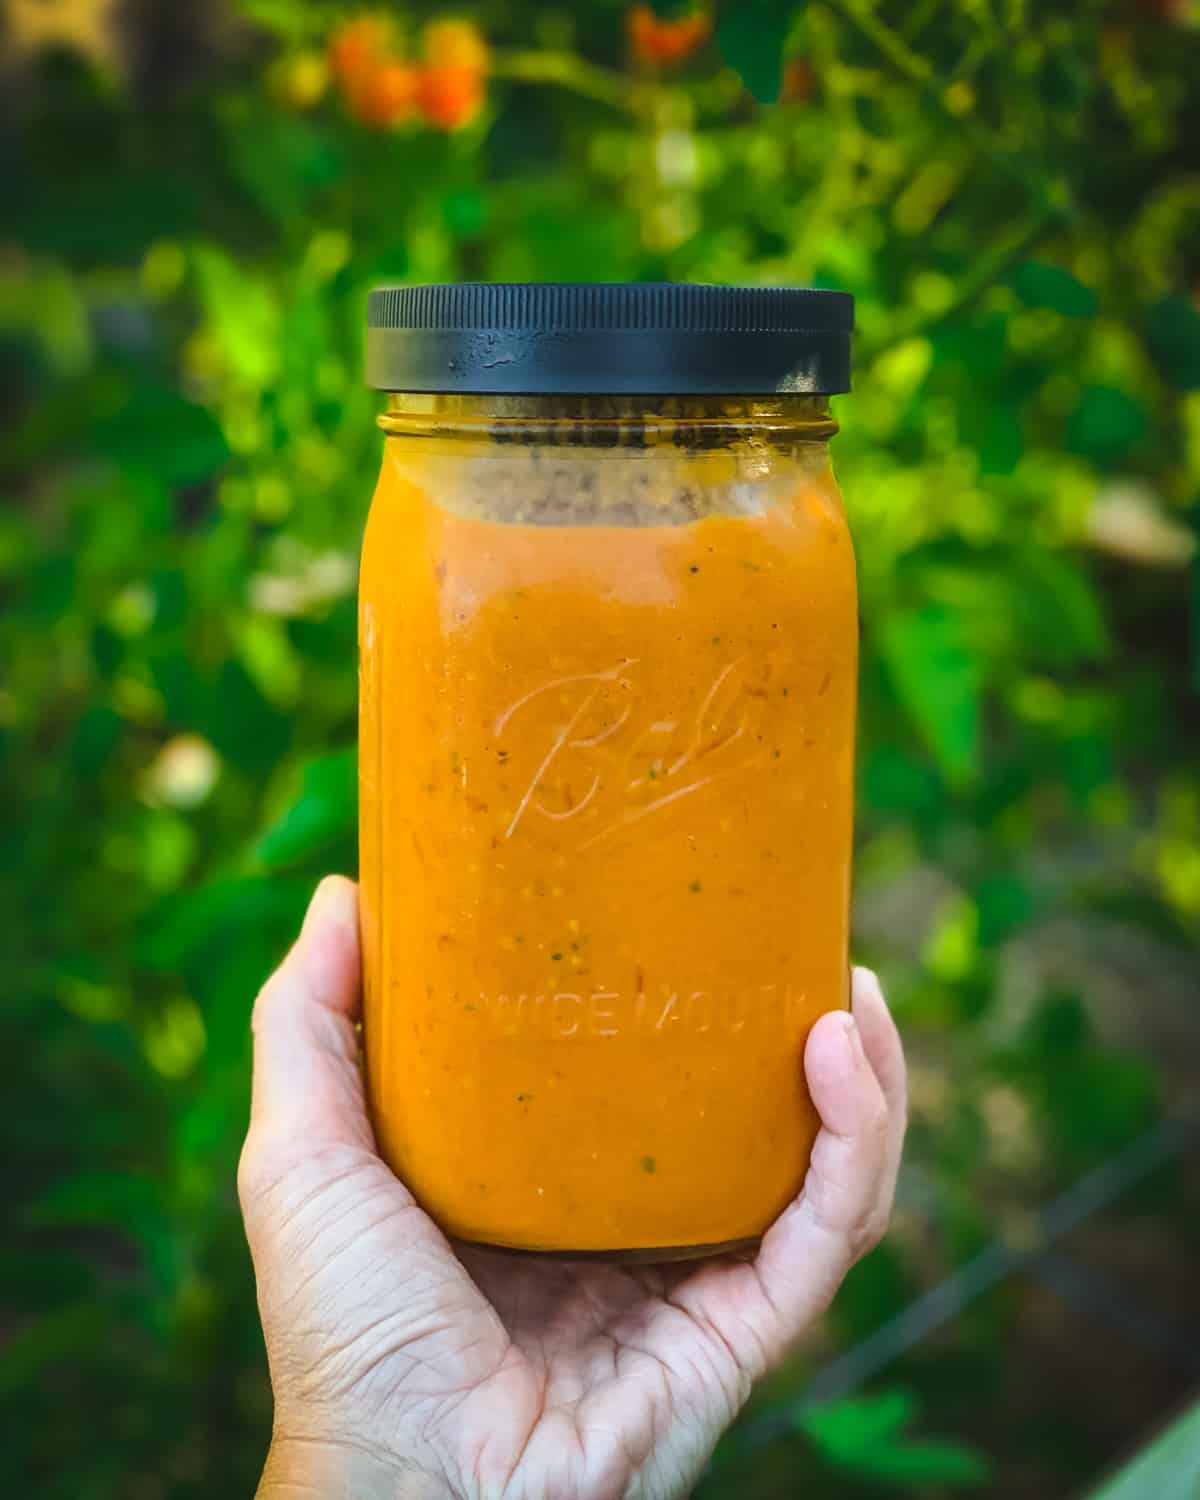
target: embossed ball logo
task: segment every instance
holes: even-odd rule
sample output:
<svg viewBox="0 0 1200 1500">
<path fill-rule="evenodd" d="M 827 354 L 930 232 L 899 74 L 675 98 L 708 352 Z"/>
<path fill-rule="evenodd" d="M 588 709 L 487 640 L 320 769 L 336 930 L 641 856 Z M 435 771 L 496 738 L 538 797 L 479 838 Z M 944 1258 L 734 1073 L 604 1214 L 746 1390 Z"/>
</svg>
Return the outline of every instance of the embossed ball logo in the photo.
<svg viewBox="0 0 1200 1500">
<path fill-rule="evenodd" d="M 667 717 L 640 691 L 638 659 L 625 659 L 604 670 L 553 679 L 526 692 L 498 716 L 493 730 L 499 746 L 510 740 L 522 746 L 520 756 L 504 750 L 523 789 L 503 834 L 508 839 L 538 823 L 559 825 L 578 819 L 585 828 L 580 849 L 601 842 L 725 779 L 744 772 L 764 758 L 755 709 L 761 700 L 749 682 L 744 658 L 725 663 L 680 712 Z"/>
</svg>

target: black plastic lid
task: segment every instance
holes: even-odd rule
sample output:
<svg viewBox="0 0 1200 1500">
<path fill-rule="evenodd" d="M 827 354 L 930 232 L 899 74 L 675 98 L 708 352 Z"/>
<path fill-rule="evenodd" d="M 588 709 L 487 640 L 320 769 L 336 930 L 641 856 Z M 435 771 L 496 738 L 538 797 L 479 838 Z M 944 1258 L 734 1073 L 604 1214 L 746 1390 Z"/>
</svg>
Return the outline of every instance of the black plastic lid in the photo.
<svg viewBox="0 0 1200 1500">
<path fill-rule="evenodd" d="M 847 293 L 812 289 L 657 283 L 465 283 L 378 288 L 368 296 L 366 367 L 368 385 L 386 391 L 518 394 L 835 394 L 850 389 L 850 337 L 853 324 L 853 297 Z"/>
</svg>

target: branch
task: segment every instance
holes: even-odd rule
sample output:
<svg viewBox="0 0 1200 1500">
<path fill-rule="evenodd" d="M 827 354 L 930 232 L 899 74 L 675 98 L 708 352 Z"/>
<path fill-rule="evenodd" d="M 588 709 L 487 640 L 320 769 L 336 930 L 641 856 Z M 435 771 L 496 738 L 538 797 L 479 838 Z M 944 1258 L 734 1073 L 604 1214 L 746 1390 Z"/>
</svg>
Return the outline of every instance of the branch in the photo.
<svg viewBox="0 0 1200 1500">
<path fill-rule="evenodd" d="M 648 88 L 659 92 L 659 85 L 650 85 L 613 70 L 590 63 L 572 53 L 556 51 L 517 50 L 494 53 L 491 70 L 494 76 L 522 82 L 549 84 L 563 88 L 623 112 L 637 114 Z"/>
<path fill-rule="evenodd" d="M 1047 176 L 1036 159 L 1012 152 L 992 130 L 976 121 L 955 113 L 947 105 L 944 85 L 928 62 L 911 48 L 897 32 L 880 19 L 875 10 L 873 0 L 831 0 L 837 9 L 867 38 L 901 75 L 914 84 L 960 132 L 980 148 L 997 167 L 1036 196 L 1041 206 L 1065 218 L 1074 218 L 1077 212 L 1065 179 Z"/>
<path fill-rule="evenodd" d="M 1063 216 L 1061 209 L 1051 205 L 1044 205 L 1015 232 L 1006 237 L 975 262 L 970 273 L 964 277 L 952 301 L 944 308 L 933 314 L 916 316 L 906 322 L 900 321 L 880 348 L 867 348 L 862 352 L 865 359 L 874 359 L 902 341 L 924 335 L 967 310 L 983 293 L 1003 279 L 1008 270 L 1027 255 L 1034 245 L 1059 224 Z"/>
</svg>

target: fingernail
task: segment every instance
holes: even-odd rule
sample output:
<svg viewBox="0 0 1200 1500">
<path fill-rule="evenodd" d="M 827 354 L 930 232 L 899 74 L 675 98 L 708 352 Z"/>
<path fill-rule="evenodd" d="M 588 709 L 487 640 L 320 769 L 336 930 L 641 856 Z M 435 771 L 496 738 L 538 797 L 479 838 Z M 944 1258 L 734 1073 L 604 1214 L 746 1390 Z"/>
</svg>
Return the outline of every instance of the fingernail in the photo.
<svg viewBox="0 0 1200 1500">
<path fill-rule="evenodd" d="M 325 877 L 318 885 L 310 904 L 308 920 L 333 923 L 353 928 L 357 922 L 357 897 L 355 885 L 342 877 Z"/>
<path fill-rule="evenodd" d="M 843 1022 L 849 1043 L 856 1062 L 865 1061 L 865 1057 L 860 1032 L 858 1026 L 852 1014 L 846 1011 L 843 1018 Z"/>
<path fill-rule="evenodd" d="M 852 972 L 852 993 L 856 992 L 860 993 L 873 992 L 878 999 L 883 1001 L 882 987 L 877 974 L 872 970 L 863 966 L 855 966 Z"/>
</svg>

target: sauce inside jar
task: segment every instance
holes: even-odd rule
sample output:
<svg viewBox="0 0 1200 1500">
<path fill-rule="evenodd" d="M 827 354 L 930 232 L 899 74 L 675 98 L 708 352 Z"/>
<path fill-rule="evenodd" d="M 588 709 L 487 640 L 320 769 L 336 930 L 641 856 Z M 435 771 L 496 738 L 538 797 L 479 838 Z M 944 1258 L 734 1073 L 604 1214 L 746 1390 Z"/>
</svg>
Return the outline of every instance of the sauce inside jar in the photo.
<svg viewBox="0 0 1200 1500">
<path fill-rule="evenodd" d="M 368 527 L 361 581 L 361 847 L 369 1093 L 380 1150 L 448 1233 L 523 1249 L 680 1254 L 753 1240 L 798 1191 L 817 1125 L 803 1082 L 803 1044 L 817 1015 L 848 1000 L 848 924 L 857 635 L 853 550 L 823 443 L 758 483 L 754 463 L 722 453 L 643 459 L 661 474 L 629 516 L 602 501 L 606 483 L 628 492 L 636 455 L 595 453 L 532 470 L 479 458 L 469 486 L 452 439 L 392 437 Z"/>
</svg>

